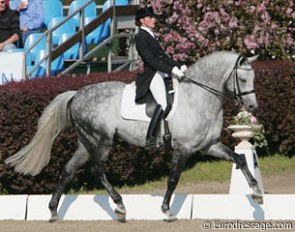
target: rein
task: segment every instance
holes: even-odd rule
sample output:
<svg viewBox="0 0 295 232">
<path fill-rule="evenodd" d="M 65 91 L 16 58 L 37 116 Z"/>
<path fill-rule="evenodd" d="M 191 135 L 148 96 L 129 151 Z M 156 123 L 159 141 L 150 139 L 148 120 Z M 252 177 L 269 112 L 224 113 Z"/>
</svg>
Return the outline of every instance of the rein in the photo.
<svg viewBox="0 0 295 232">
<path fill-rule="evenodd" d="M 233 69 L 229 75 L 225 83 L 225 86 L 231 77 L 232 76 L 234 76 L 235 79 L 233 83 L 234 83 L 234 92 L 233 90 L 235 100 L 238 101 L 238 105 L 242 104 L 243 100 L 242 101 L 242 96 L 250 94 L 255 93 L 255 90 L 244 91 L 244 92 L 241 91 L 238 79 L 237 70 L 239 69 L 238 66 L 238 64 L 245 58 L 241 55 L 239 55 L 239 57 L 237 59 Z M 186 76 L 183 76 L 182 78 L 187 81 L 196 85 L 202 88 L 216 96 L 218 99 L 222 101 L 223 100 L 225 95 L 229 96 L 232 94 L 222 92 L 194 80 Z"/>
<path fill-rule="evenodd" d="M 196 85 L 206 90 L 214 95 L 220 100 L 222 101 L 225 94 L 224 93 L 220 91 L 205 85 L 190 78 L 186 76 L 183 76 L 182 78 L 187 81 Z"/>
</svg>

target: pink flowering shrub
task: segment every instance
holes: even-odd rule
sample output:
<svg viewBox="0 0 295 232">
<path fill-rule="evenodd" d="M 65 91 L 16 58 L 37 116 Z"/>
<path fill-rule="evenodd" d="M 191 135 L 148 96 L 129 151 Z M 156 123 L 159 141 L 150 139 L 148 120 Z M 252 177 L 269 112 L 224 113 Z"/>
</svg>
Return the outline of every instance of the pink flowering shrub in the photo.
<svg viewBox="0 0 295 232">
<path fill-rule="evenodd" d="M 218 1 L 200 0 L 144 0 L 141 5 L 149 5 L 153 7 L 156 13 L 160 15 L 157 31 L 158 35 L 167 51 L 173 58 L 182 62 L 191 63 L 203 56 L 217 50 L 233 50 L 248 55 L 255 54 L 259 54 L 261 59 L 275 59 L 294 60 L 295 46 L 294 34 L 295 32 L 294 25 L 295 13 L 293 0 L 265 0 L 261 1 L 251 0 L 222 0 Z"/>
</svg>

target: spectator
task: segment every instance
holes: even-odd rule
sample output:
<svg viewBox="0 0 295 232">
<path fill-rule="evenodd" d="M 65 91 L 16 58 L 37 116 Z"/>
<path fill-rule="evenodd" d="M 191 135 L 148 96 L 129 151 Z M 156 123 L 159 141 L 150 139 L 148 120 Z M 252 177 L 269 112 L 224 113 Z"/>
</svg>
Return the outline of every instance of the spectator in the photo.
<svg viewBox="0 0 295 232">
<path fill-rule="evenodd" d="M 9 7 L 10 7 L 9 2 L 9 0 L 6 0 L 6 6 Z"/>
<path fill-rule="evenodd" d="M 9 9 L 6 3 L 6 0 L 0 0 L 0 51 L 5 52 L 9 51 L 8 50 L 16 47 L 15 44 L 18 41 L 19 37 L 20 30 L 19 25 L 19 15 L 16 11 Z"/>
<path fill-rule="evenodd" d="M 21 32 L 19 42 L 19 47 L 23 47 L 28 36 L 33 33 L 41 32 L 44 18 L 44 12 L 42 0 L 14 0 L 11 4 L 10 8 L 14 10 L 15 10 L 19 11 L 20 15 L 20 28 Z"/>
</svg>

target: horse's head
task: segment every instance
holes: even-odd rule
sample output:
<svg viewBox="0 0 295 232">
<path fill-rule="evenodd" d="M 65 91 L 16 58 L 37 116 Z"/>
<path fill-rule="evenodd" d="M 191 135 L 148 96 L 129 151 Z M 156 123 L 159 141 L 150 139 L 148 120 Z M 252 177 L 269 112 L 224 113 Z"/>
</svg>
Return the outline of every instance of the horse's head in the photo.
<svg viewBox="0 0 295 232">
<path fill-rule="evenodd" d="M 256 60 L 258 56 L 249 57 L 245 57 L 239 56 L 233 69 L 233 70 L 228 78 L 226 85 L 226 88 L 234 93 L 235 97 L 236 101 L 237 100 L 244 105 L 247 111 L 252 112 L 258 107 L 254 90 L 254 81 L 255 75 L 251 63 Z"/>
</svg>

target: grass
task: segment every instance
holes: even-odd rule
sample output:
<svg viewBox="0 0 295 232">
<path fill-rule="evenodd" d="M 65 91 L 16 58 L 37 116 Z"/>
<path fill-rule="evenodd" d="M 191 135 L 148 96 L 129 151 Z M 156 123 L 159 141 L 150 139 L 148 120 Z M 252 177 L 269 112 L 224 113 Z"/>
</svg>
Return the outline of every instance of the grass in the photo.
<svg viewBox="0 0 295 232">
<path fill-rule="evenodd" d="M 276 155 L 271 157 L 266 157 L 260 160 L 259 161 L 261 171 L 262 175 L 266 175 L 264 176 L 271 175 L 288 173 L 294 173 L 295 171 L 295 156 L 294 156 L 291 158 L 290 158 L 283 156 Z"/>
<path fill-rule="evenodd" d="M 183 172 L 178 186 L 188 186 L 199 183 L 218 182 L 225 182 L 230 180 L 231 175 L 232 163 L 225 161 L 214 161 L 212 162 L 200 162 L 195 164 L 192 168 L 188 169 Z M 295 155 L 291 158 L 286 157 L 278 155 L 273 155 L 275 156 L 263 157 L 258 160 L 260 168 L 261 174 L 263 177 L 267 176 L 284 174 L 291 173 L 295 173 Z M 125 186 L 116 189 L 121 193 L 142 193 L 157 189 L 161 190 L 166 188 L 167 177 L 164 177 L 159 180 L 152 182 L 148 182 L 142 185 L 132 186 Z M 89 191 L 81 190 L 78 194 L 104 194 L 107 192 L 104 190 L 97 190 Z M 77 192 L 70 191 L 71 194 L 77 194 Z"/>
</svg>

